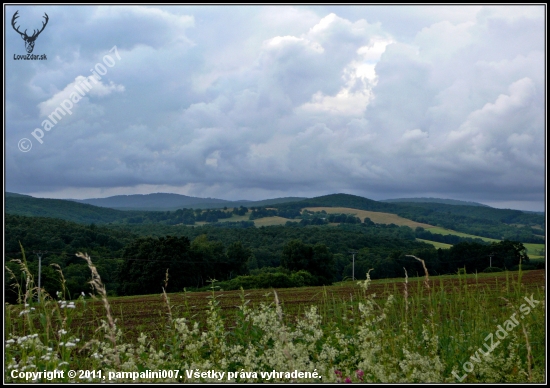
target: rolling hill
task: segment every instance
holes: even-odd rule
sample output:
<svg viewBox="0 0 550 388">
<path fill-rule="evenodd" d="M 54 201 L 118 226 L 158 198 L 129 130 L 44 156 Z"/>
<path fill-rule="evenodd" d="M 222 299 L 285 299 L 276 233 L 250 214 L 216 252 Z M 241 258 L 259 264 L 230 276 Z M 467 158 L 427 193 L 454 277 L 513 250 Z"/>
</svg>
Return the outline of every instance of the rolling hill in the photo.
<svg viewBox="0 0 550 388">
<path fill-rule="evenodd" d="M 280 198 L 262 201 L 245 201 L 233 202 L 216 199 L 190 197 L 174 194 L 157 193 L 148 195 L 120 196 L 102 199 L 104 205 L 118 206 L 125 204 L 135 207 L 155 207 L 163 203 L 168 208 L 185 199 L 188 204 L 177 208 L 188 207 L 217 208 L 242 206 L 269 207 L 278 209 L 278 214 L 271 215 L 287 218 L 290 209 L 298 216 L 301 209 L 315 207 L 348 208 L 371 212 L 389 213 L 415 223 L 431 225 L 477 236 L 501 240 L 507 239 L 529 243 L 544 243 L 545 216 L 537 214 L 508 209 L 497 209 L 486 206 L 454 205 L 432 202 L 395 203 L 376 201 L 358 196 L 346 194 L 335 194 L 306 199 Z M 56 218 L 81 223 L 95 223 L 99 224 L 114 223 L 155 223 L 178 224 L 177 214 L 168 210 L 158 211 L 132 210 L 120 210 L 67 200 L 37 198 L 9 193 L 5 199 L 5 212 L 10 214 Z M 191 203 L 198 200 L 204 201 L 195 205 Z M 228 221 L 233 221 L 230 214 L 230 218 L 222 217 Z"/>
<path fill-rule="evenodd" d="M 243 206 L 247 207 L 254 206 L 265 206 L 282 203 L 302 200 L 305 198 L 295 197 L 277 198 L 257 201 L 241 200 L 235 201 L 231 201 L 213 198 L 202 198 L 170 193 L 154 193 L 150 194 L 120 195 L 103 198 L 96 198 L 79 200 L 73 199 L 66 199 L 71 201 L 120 210 L 168 211 L 185 208 L 202 209 L 213 209 L 227 207 L 229 208 Z"/>
<path fill-rule="evenodd" d="M 380 202 L 399 203 L 438 203 L 450 205 L 467 206 L 473 206 L 490 207 L 487 205 L 475 202 L 465 201 L 450 199 L 446 199 L 427 197 L 421 197 L 419 198 L 401 198 L 381 200 Z"/>
</svg>

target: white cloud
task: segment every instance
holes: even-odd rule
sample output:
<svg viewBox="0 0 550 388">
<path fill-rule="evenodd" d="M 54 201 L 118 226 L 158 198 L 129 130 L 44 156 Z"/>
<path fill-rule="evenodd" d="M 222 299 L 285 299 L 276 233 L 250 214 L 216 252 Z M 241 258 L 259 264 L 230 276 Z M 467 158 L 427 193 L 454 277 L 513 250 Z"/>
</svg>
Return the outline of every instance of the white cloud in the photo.
<svg viewBox="0 0 550 388">
<path fill-rule="evenodd" d="M 99 97 L 103 97 L 115 92 L 121 93 L 125 90 L 123 85 L 115 85 L 112 81 L 108 84 L 107 84 L 93 76 L 77 76 L 74 81 L 64 87 L 64 89 L 56 93 L 49 99 L 38 104 L 40 116 L 46 116 L 61 106 L 64 101 L 68 100 L 77 105 L 81 100 L 88 101 L 87 96 Z"/>
</svg>

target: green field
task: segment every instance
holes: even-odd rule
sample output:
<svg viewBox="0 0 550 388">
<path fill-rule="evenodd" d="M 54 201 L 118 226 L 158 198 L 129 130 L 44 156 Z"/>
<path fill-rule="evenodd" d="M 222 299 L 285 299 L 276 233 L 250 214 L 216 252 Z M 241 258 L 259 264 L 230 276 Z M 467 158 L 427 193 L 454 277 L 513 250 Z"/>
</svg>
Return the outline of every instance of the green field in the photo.
<svg viewBox="0 0 550 388">
<path fill-rule="evenodd" d="M 544 253 L 545 251 L 545 244 L 524 243 L 523 245 L 526 247 L 529 257 L 533 259 L 537 258 L 538 259 L 544 259 L 545 257 Z"/>
<path fill-rule="evenodd" d="M 452 245 L 428 240 L 420 239 L 417 238 L 416 241 L 419 241 L 431 244 L 437 249 L 441 248 L 442 249 L 448 249 L 452 247 Z"/>
<path fill-rule="evenodd" d="M 430 227 L 425 229 L 435 234 L 450 235 L 448 234 L 455 235 L 460 237 L 479 238 L 488 242 L 498 242 L 502 240 L 500 240 L 477 236 L 469 234 L 459 232 L 439 227 Z M 541 252 L 545 250 L 545 244 L 523 243 L 523 244 L 527 250 L 528 257 L 532 259 L 536 259 L 545 258 L 545 256 L 540 254 Z M 440 246 L 434 245 L 439 243 L 426 240 L 423 241 L 431 243 L 437 248 Z M 449 245 L 447 244 L 441 244 L 444 245 Z"/>
<path fill-rule="evenodd" d="M 492 242 L 499 242 L 500 240 L 483 237 L 478 236 L 464 233 L 451 230 L 440 227 L 426 227 L 428 228 L 424 228 L 432 233 L 444 235 L 450 235 L 448 234 L 455 235 L 460 237 L 473 238 L 479 238 L 483 240 L 483 241 Z"/>
</svg>

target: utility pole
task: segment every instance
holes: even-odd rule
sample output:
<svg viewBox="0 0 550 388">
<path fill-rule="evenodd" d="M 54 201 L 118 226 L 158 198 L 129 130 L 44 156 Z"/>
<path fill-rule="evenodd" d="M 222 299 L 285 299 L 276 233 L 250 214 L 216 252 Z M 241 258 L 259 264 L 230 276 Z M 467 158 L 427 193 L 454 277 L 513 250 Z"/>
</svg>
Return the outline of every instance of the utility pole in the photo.
<svg viewBox="0 0 550 388">
<path fill-rule="evenodd" d="M 490 258 L 490 266 L 492 269 L 492 258 L 494 254 L 495 253 L 491 253 L 489 256 Z"/>
<path fill-rule="evenodd" d="M 38 270 L 38 303 L 40 303 L 41 287 L 41 263 L 42 255 L 48 252 L 46 250 L 45 252 L 39 251 L 35 251 L 32 253 L 35 253 L 38 257 L 39 261 Z"/>
<path fill-rule="evenodd" d="M 352 255 L 352 280 L 356 280 L 354 278 L 354 260 L 355 254 L 359 253 L 356 251 L 350 251 L 347 253 L 351 253 Z"/>
</svg>

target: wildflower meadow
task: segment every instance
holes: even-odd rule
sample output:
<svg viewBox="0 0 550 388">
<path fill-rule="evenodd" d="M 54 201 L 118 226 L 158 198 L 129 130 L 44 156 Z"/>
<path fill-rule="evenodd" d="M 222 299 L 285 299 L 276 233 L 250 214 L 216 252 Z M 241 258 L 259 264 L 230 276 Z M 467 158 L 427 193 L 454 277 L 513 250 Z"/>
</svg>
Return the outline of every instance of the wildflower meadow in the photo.
<svg viewBox="0 0 550 388">
<path fill-rule="evenodd" d="M 429 278 L 427 271 L 424 278 L 407 278 L 372 282 L 368 273 L 366 280 L 348 284 L 345 293 L 333 293 L 337 286 L 290 290 L 288 295 L 314 295 L 294 304 L 282 300 L 286 290 L 270 290 L 253 302 L 245 291 L 233 292 L 229 298 L 213 281 L 210 293 L 198 296 L 186 291 L 168 294 L 164 291 L 170 279 L 167 272 L 165 287 L 140 306 L 145 310 L 160 307 L 154 322 L 130 326 L 130 313 L 117 318 L 123 308 L 109 297 L 90 256 L 79 253 L 90 269 L 93 293 L 80 295 L 77 300 L 65 300 L 64 277 L 59 268 L 60 290 L 55 297 L 39 290 L 26 266 L 25 256 L 19 261 L 23 274 L 19 282 L 19 304 L 5 306 L 5 354 L 4 381 L 8 383 L 110 382 L 177 383 L 339 382 L 343 383 L 398 382 L 420 383 L 425 382 L 545 382 L 545 307 L 544 278 L 534 276 L 536 271 L 454 276 Z M 132 299 L 118 298 L 121 303 Z"/>
</svg>

